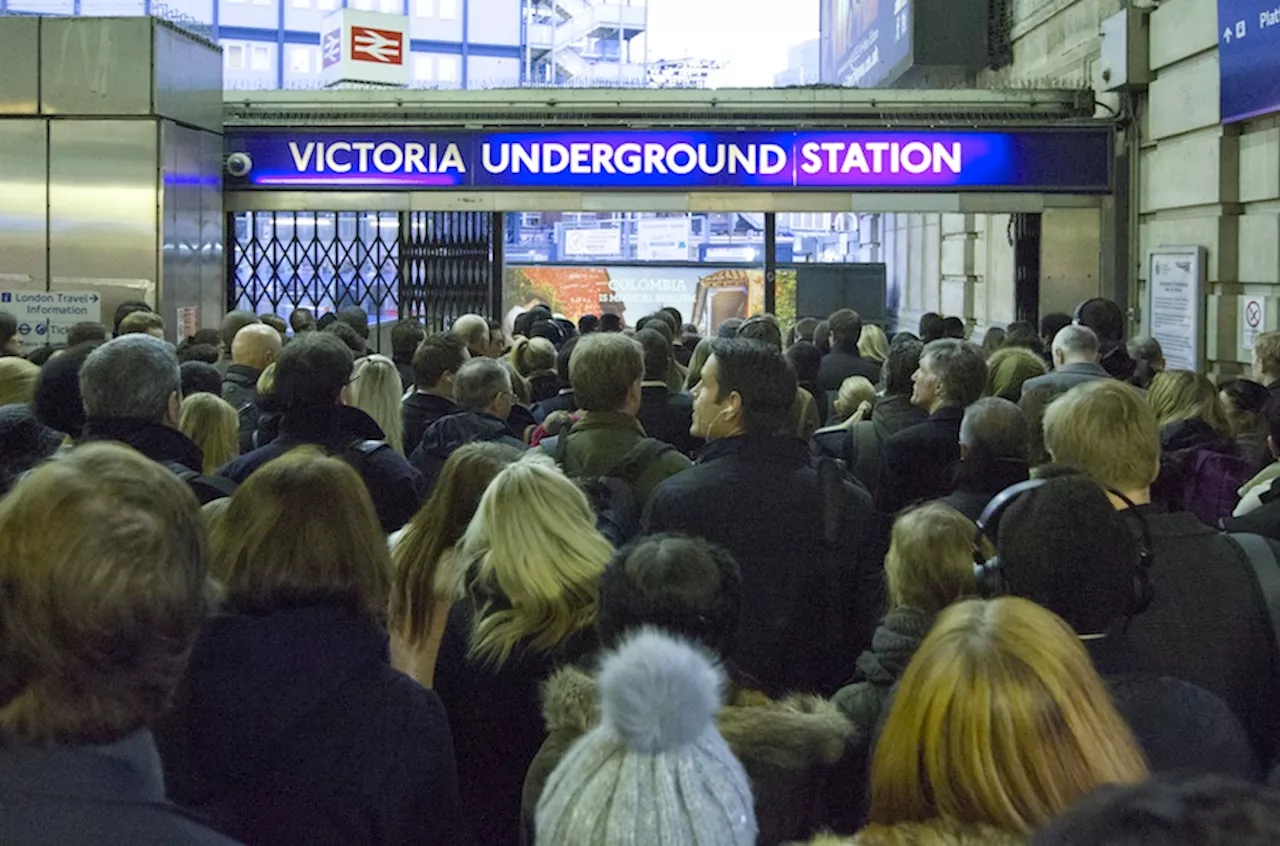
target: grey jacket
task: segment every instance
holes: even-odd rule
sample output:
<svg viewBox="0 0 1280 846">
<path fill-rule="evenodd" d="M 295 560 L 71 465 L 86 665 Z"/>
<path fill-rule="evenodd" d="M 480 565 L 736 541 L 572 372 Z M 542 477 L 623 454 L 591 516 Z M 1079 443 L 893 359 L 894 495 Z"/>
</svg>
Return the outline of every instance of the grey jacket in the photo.
<svg viewBox="0 0 1280 846">
<path fill-rule="evenodd" d="M 1068 389 L 1084 383 L 1100 379 L 1111 378 L 1106 370 L 1095 362 L 1066 364 L 1050 373 L 1027 380 L 1022 386 L 1023 397 L 1030 391 L 1036 388 L 1048 386 L 1062 386 Z"/>
</svg>

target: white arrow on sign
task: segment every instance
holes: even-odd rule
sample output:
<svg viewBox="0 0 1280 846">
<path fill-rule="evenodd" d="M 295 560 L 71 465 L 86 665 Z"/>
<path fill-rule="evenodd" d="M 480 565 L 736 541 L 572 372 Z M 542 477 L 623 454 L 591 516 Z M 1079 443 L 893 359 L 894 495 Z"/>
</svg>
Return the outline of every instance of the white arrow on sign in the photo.
<svg viewBox="0 0 1280 846">
<path fill-rule="evenodd" d="M 1232 38 L 1232 31 L 1230 26 L 1223 31 L 1223 37 L 1226 43 L 1230 43 Z"/>
<path fill-rule="evenodd" d="M 370 28 L 352 28 L 353 44 L 352 53 L 354 59 L 357 53 L 362 53 L 369 57 L 367 60 L 388 64 L 400 64 L 400 39 L 389 37 L 378 30 Z"/>
</svg>

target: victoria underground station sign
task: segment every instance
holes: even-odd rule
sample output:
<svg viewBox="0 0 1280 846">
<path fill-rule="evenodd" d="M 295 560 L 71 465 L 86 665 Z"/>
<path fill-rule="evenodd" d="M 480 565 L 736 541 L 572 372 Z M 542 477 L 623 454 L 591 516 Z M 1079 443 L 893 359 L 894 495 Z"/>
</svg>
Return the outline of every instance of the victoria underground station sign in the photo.
<svg viewBox="0 0 1280 846">
<path fill-rule="evenodd" d="M 653 190 L 871 190 L 1024 191 L 1102 193 L 1111 190 L 1111 136 L 1108 129 L 1085 129 L 994 131 L 825 131 L 797 132 L 671 131 L 576 131 L 439 133 L 411 130 L 291 131 L 230 131 L 225 138 L 230 187 L 298 189 Z"/>
</svg>

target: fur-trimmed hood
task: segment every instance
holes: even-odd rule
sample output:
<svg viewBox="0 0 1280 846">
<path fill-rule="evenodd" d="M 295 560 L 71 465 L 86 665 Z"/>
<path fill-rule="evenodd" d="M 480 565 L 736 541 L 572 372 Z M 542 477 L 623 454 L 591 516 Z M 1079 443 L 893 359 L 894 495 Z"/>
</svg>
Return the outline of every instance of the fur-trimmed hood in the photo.
<svg viewBox="0 0 1280 846">
<path fill-rule="evenodd" d="M 853 732 L 853 726 L 830 701 L 816 696 L 798 695 L 775 701 L 757 692 L 740 691 L 717 714 L 716 721 L 719 731 L 748 772 L 760 767 L 793 770 L 832 764 L 840 758 Z M 598 722 L 596 679 L 577 667 L 568 666 L 557 671 L 545 682 L 542 690 L 543 712 L 549 733 L 563 732 L 576 737 L 591 730 Z"/>
</svg>

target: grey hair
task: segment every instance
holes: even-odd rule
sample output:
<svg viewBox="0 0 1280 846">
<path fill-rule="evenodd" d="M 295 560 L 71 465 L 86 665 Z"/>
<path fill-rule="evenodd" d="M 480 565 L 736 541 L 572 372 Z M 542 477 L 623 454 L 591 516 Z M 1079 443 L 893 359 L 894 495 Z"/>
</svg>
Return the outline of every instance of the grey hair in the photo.
<svg viewBox="0 0 1280 846">
<path fill-rule="evenodd" d="M 166 417 L 170 395 L 177 393 L 181 399 L 181 373 L 175 351 L 168 343 L 146 334 L 128 334 L 109 341 L 89 354 L 79 372 L 79 384 L 87 418 L 127 418 L 158 422 Z"/>
<path fill-rule="evenodd" d="M 959 440 L 971 453 L 991 458 L 1014 458 L 1027 461 L 1029 449 L 1030 430 L 1026 416 L 1020 407 L 1009 400 L 997 397 L 989 397 L 978 400 L 966 409 L 960 427 Z"/>
<path fill-rule="evenodd" d="M 1074 359 L 1087 359 L 1096 360 L 1100 351 L 1100 343 L 1098 337 L 1094 331 L 1086 326 L 1075 324 L 1071 324 L 1061 329 L 1055 336 L 1052 343 L 1052 351 L 1061 353 L 1065 358 Z"/>
<path fill-rule="evenodd" d="M 1155 338 L 1147 336 L 1131 339 L 1127 345 L 1127 350 L 1130 357 L 1138 361 L 1144 361 L 1150 364 L 1157 364 L 1164 356 L 1161 345 Z"/>
<path fill-rule="evenodd" d="M 482 357 L 469 359 L 459 368 L 455 377 L 454 392 L 454 400 L 464 411 L 482 411 L 489 407 L 497 395 L 511 391 L 511 377 L 506 367 L 499 361 Z"/>
<path fill-rule="evenodd" d="M 473 314 L 466 314 L 457 318 L 450 327 L 450 332 L 461 340 L 469 347 L 484 347 L 489 341 L 489 327 L 488 322 L 484 317 Z"/>
</svg>

